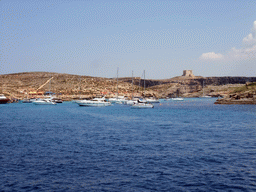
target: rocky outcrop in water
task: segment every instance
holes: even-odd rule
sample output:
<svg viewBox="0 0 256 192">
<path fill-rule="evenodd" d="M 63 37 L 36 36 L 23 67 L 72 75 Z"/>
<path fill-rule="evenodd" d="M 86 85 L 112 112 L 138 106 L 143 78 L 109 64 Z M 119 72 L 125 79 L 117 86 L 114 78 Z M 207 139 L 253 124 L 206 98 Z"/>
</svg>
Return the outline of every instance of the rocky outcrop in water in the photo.
<svg viewBox="0 0 256 192">
<path fill-rule="evenodd" d="M 214 103 L 217 104 L 256 104 L 256 83 L 249 83 L 247 82 L 245 86 L 243 86 L 238 89 L 234 90 L 234 92 L 228 95 L 223 98 L 219 99 Z"/>
</svg>

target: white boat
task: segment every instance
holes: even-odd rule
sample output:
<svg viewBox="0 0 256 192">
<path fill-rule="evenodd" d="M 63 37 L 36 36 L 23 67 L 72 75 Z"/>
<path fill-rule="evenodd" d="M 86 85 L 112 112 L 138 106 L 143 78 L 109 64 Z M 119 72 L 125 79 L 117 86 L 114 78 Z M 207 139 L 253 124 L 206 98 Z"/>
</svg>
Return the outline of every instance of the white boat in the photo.
<svg viewBox="0 0 256 192">
<path fill-rule="evenodd" d="M 134 97 L 133 94 L 134 96 L 133 82 L 133 70 L 132 72 L 132 99 L 128 100 L 128 99 L 124 101 L 123 100 L 123 104 L 128 105 L 133 105 L 138 103 L 139 98 Z"/>
<path fill-rule="evenodd" d="M 114 98 L 109 98 L 108 101 L 112 103 L 122 104 L 126 102 L 128 100 L 123 96 L 118 96 Z"/>
<path fill-rule="evenodd" d="M 132 105 L 131 108 L 154 108 L 154 105 L 150 103 L 139 103 Z"/>
<path fill-rule="evenodd" d="M 138 99 L 131 99 L 133 100 L 128 100 L 125 102 L 124 103 L 124 104 L 129 105 L 133 105 L 137 103 L 138 103 Z"/>
<path fill-rule="evenodd" d="M 56 102 L 54 102 L 52 97 L 48 97 L 50 98 L 38 99 L 32 102 L 33 104 L 38 105 L 56 105 Z"/>
<path fill-rule="evenodd" d="M 29 99 L 25 99 L 21 102 L 24 103 L 31 103 L 35 101 L 37 101 L 37 99 L 35 98 L 31 98 Z"/>
<path fill-rule="evenodd" d="M 183 101 L 185 99 L 181 98 L 177 97 L 179 98 L 172 98 L 172 100 L 177 101 Z"/>
<path fill-rule="evenodd" d="M 109 102 L 119 104 L 125 104 L 127 100 L 128 99 L 124 97 L 126 96 L 119 96 L 118 93 L 118 72 L 119 68 L 117 68 L 117 79 L 116 77 L 117 84 L 116 93 L 116 97 L 110 98 L 108 100 Z"/>
<path fill-rule="evenodd" d="M 10 101 L 9 99 L 2 94 L 0 94 L 0 104 L 5 104 Z"/>
<path fill-rule="evenodd" d="M 49 95 L 42 99 L 40 98 L 34 99 L 36 100 L 31 100 L 33 104 L 38 105 L 56 105 L 56 102 L 52 99 L 55 99 L 51 96 L 53 95 Z M 45 84 L 41 86 L 41 87 L 48 83 L 49 81 L 49 93 L 51 93 L 50 91 L 51 83 L 51 79 L 54 77 L 51 77 Z"/>
<path fill-rule="evenodd" d="M 75 102 L 80 106 L 96 107 L 110 106 L 111 104 L 111 103 L 106 101 L 105 97 L 101 98 L 95 98 L 91 100 L 80 100 Z"/>
<path fill-rule="evenodd" d="M 145 100 L 150 103 L 159 103 L 161 102 L 157 99 L 152 97 L 153 98 L 146 98 Z"/>
<path fill-rule="evenodd" d="M 150 103 L 149 103 L 144 99 L 140 100 L 138 100 L 138 102 L 132 105 L 131 108 L 154 108 L 154 105 Z M 144 71 L 144 96 L 145 94 L 145 69 Z"/>
<path fill-rule="evenodd" d="M 173 101 L 183 101 L 184 99 L 180 97 L 179 98 L 179 93 L 177 98 L 177 94 L 176 92 L 176 97 L 172 98 Z"/>
</svg>

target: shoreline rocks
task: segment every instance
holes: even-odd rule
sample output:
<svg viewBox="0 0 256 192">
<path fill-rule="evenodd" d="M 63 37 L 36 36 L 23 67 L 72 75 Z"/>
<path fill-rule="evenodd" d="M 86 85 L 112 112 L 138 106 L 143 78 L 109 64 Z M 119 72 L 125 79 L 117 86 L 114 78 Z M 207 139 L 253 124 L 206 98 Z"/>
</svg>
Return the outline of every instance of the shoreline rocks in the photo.
<svg viewBox="0 0 256 192">
<path fill-rule="evenodd" d="M 256 83 L 250 82 L 246 82 L 246 83 L 244 86 L 237 88 L 234 92 L 223 98 L 216 100 L 215 104 L 254 104 L 255 106 L 256 102 Z"/>
<path fill-rule="evenodd" d="M 27 73 L 23 73 L 0 75 L 0 85 L 2 89 L 0 92 L 4 93 L 9 98 L 20 99 L 36 97 L 43 97 L 43 93 L 49 91 L 54 92 L 56 97 L 65 101 L 69 101 L 78 98 L 92 98 L 98 95 L 103 95 L 107 98 L 116 96 L 117 83 L 115 78 L 107 78 L 84 76 L 57 73 L 41 72 L 29 72 Z M 256 94 L 256 86 L 255 86 L 245 81 L 256 81 L 256 77 L 207 77 L 195 76 L 191 77 L 180 76 L 167 79 L 145 79 L 145 96 L 150 97 L 162 98 L 183 97 L 200 97 L 204 96 L 219 97 L 224 97 L 224 99 L 220 99 L 215 103 L 239 103 L 237 100 L 243 99 L 239 102 L 242 103 L 255 103 L 249 98 L 253 98 Z M 118 78 L 118 94 L 121 95 L 131 97 L 132 95 L 137 96 L 142 96 L 144 93 L 144 82 L 141 78 L 135 77 L 133 79 L 133 85 L 132 87 L 132 77 Z M 51 83 L 46 83 L 50 80 L 51 78 Z M 252 86 L 255 92 L 252 92 Z M 247 102 L 246 98 L 249 99 Z"/>
<path fill-rule="evenodd" d="M 213 104 L 251 104 L 255 105 L 256 104 L 256 100 L 250 99 L 228 99 L 222 98 L 224 99 L 217 99 L 215 103 Z"/>
</svg>

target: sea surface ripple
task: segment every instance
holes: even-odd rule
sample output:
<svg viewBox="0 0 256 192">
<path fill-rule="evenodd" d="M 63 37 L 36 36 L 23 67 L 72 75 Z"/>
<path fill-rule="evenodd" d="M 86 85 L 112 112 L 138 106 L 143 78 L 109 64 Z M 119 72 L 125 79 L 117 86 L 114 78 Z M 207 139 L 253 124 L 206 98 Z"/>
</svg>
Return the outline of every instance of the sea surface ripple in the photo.
<svg viewBox="0 0 256 192">
<path fill-rule="evenodd" d="M 152 109 L 132 109 L 128 106 L 118 105 L 97 108 L 91 107 L 80 107 L 76 104 L 70 102 L 59 104 L 55 106 L 41 106 L 30 104 L 14 104 L 0 105 L 0 191 L 198 191 L 256 191 L 256 107 L 252 105 L 214 105 L 214 99 L 186 99 L 182 101 L 163 101 Z"/>
</svg>

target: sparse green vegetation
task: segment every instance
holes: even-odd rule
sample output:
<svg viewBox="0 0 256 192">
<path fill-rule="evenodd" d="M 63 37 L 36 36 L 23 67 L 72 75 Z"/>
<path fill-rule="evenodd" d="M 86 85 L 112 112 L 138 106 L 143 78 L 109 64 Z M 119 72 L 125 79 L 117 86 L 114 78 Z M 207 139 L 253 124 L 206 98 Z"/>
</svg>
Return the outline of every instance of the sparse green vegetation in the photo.
<svg viewBox="0 0 256 192">
<path fill-rule="evenodd" d="M 254 83 L 251 83 L 247 86 L 252 87 L 256 88 L 256 82 L 252 82 Z"/>
<path fill-rule="evenodd" d="M 254 82 L 252 83 L 251 83 L 247 85 L 245 85 L 241 87 L 234 87 L 233 93 L 239 93 L 243 92 L 248 91 L 256 90 L 256 83 Z"/>
</svg>

